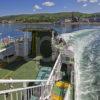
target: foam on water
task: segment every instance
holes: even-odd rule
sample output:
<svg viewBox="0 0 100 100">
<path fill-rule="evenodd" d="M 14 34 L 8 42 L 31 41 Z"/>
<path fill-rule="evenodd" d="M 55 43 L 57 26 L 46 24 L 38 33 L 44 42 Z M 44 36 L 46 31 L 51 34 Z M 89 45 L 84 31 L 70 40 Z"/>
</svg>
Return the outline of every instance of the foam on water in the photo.
<svg viewBox="0 0 100 100">
<path fill-rule="evenodd" d="M 86 29 L 88 30 L 83 30 L 75 32 L 68 34 L 63 34 L 62 36 L 66 42 L 67 43 L 73 46 L 74 47 L 75 61 L 75 100 L 100 100 L 100 29 Z"/>
</svg>

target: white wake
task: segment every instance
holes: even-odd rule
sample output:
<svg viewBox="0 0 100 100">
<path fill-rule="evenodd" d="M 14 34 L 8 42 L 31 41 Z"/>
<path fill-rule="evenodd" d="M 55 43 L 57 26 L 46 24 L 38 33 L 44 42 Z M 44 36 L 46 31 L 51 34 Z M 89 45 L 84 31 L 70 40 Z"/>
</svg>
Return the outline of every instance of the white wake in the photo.
<svg viewBox="0 0 100 100">
<path fill-rule="evenodd" d="M 62 34 L 62 38 L 66 41 L 66 43 L 73 46 L 74 47 L 75 61 L 75 100 L 100 100 L 100 29 L 90 29 L 86 30 L 83 30 L 75 32 L 68 34 Z"/>
</svg>

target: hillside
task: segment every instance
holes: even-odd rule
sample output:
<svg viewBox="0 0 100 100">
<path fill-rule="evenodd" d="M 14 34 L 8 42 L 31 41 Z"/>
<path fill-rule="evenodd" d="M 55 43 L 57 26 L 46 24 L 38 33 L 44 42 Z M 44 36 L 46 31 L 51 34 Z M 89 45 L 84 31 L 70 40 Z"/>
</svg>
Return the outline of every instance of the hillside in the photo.
<svg viewBox="0 0 100 100">
<path fill-rule="evenodd" d="M 58 21 L 60 19 L 67 18 L 71 18 L 72 17 L 72 12 L 62 12 L 60 13 L 47 13 L 33 14 L 28 14 L 16 15 L 6 16 L 0 17 L 0 21 L 4 20 L 8 21 L 21 22 L 31 22 L 29 23 L 36 22 L 51 22 Z M 83 18 L 87 18 L 96 17 L 94 16 L 99 17 L 100 17 L 100 13 L 89 14 L 85 13 L 75 12 L 73 14 L 75 17 Z"/>
</svg>

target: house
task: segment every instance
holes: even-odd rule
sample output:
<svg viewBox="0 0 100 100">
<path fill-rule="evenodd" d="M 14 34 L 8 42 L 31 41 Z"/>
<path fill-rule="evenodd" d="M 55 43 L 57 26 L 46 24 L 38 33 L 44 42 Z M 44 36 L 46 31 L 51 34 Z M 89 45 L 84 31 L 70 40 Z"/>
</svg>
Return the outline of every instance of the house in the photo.
<svg viewBox="0 0 100 100">
<path fill-rule="evenodd" d="M 89 22 L 89 19 L 87 18 L 84 18 L 80 19 L 80 22 Z"/>
<path fill-rule="evenodd" d="M 69 18 L 64 18 L 66 19 L 61 19 L 56 23 L 62 24 L 66 23 L 70 23 L 71 21 L 71 19 Z"/>
<path fill-rule="evenodd" d="M 100 18 L 89 18 L 89 22 L 100 22 Z"/>
</svg>

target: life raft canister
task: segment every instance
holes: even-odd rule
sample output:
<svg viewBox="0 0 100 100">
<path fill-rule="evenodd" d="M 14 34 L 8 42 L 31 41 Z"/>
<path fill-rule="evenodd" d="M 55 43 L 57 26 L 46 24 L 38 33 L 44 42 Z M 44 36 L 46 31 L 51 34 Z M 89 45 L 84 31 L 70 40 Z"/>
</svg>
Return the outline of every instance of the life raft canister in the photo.
<svg viewBox="0 0 100 100">
<path fill-rule="evenodd" d="M 63 97 L 62 96 L 58 96 L 54 94 L 51 95 L 51 100 L 63 100 Z"/>
<path fill-rule="evenodd" d="M 71 85 L 69 83 L 61 81 L 58 81 L 58 83 L 57 81 L 53 87 L 51 96 L 51 100 L 63 100 L 64 98 L 65 90 L 67 90 L 69 85 Z"/>
<path fill-rule="evenodd" d="M 60 81 L 58 81 L 58 83 L 57 81 L 55 85 L 60 88 L 67 89 L 68 88 L 70 84 L 66 82 Z"/>
</svg>

